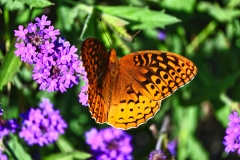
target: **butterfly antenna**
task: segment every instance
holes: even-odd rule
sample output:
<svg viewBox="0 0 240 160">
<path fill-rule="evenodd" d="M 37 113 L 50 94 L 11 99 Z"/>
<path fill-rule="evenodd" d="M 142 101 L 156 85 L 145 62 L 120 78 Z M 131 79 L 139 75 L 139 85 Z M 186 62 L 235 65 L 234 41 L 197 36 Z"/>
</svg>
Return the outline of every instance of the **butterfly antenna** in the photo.
<svg viewBox="0 0 240 160">
<path fill-rule="evenodd" d="M 141 30 L 138 30 L 132 37 L 128 39 L 119 46 L 118 47 L 116 50 L 118 49 L 127 42 L 130 42 L 137 34 L 141 32 Z"/>
<path fill-rule="evenodd" d="M 111 48 L 113 48 L 112 44 L 109 39 L 106 33 L 106 32 L 103 27 L 102 22 L 100 17 L 99 19 L 100 23 L 106 37 L 107 37 L 109 44 L 110 42 Z"/>
</svg>

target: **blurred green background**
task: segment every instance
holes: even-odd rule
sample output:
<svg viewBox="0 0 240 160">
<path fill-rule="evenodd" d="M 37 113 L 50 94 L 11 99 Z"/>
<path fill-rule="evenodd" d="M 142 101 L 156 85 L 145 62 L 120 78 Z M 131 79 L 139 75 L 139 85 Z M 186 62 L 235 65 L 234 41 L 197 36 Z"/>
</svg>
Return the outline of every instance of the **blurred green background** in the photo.
<svg viewBox="0 0 240 160">
<path fill-rule="evenodd" d="M 14 55 L 16 38 L 14 36 L 14 30 L 18 29 L 18 24 L 26 27 L 29 22 L 33 22 L 36 16 L 46 15 L 53 25 L 60 30 L 62 36 L 73 45 L 80 49 L 82 41 L 89 37 L 95 37 L 102 41 L 108 50 L 111 47 L 97 18 L 102 18 L 103 27 L 113 46 L 117 51 L 119 58 L 134 51 L 145 50 L 159 50 L 175 52 L 193 61 L 198 69 L 197 76 L 188 84 L 163 101 L 161 109 L 155 116 L 146 123 L 135 129 L 126 131 L 133 136 L 133 159 L 142 160 L 147 159 L 149 154 L 155 147 L 157 141 L 149 130 L 149 126 L 153 124 L 160 130 L 164 115 L 168 115 L 171 120 L 167 133 L 169 141 L 174 139 L 178 141 L 176 159 L 183 160 L 187 159 L 192 160 L 232 160 L 240 158 L 235 152 L 227 155 L 224 151 L 223 139 L 227 125 L 229 114 L 234 110 L 239 110 L 240 92 L 240 0 L 221 0 L 217 1 L 189 0 L 147 0 L 143 1 L 133 0 L 122 0 L 118 1 L 106 0 L 54 0 L 50 1 L 44 0 L 0 0 L 0 93 L 0 101 L 5 112 L 4 119 L 14 118 L 31 107 L 36 107 L 42 97 L 49 97 L 55 108 L 60 110 L 63 117 L 69 125 L 66 132 L 57 143 L 41 148 L 37 146 L 30 147 L 19 138 L 11 138 L 14 143 L 11 148 L 16 154 L 31 155 L 38 155 L 45 159 L 66 160 L 87 158 L 91 148 L 85 143 L 84 133 L 94 127 L 103 128 L 109 126 L 96 124 L 91 117 L 87 107 L 82 106 L 78 101 L 78 96 L 82 82 L 64 93 L 57 92 L 51 93 L 40 91 L 37 84 L 31 78 L 31 66 L 21 63 L 20 59 Z M 142 31 L 135 36 L 133 41 L 127 42 L 138 30 Z M 159 33 L 165 33 L 166 39 L 159 39 Z M 81 156 L 74 157 L 75 151 Z"/>
</svg>

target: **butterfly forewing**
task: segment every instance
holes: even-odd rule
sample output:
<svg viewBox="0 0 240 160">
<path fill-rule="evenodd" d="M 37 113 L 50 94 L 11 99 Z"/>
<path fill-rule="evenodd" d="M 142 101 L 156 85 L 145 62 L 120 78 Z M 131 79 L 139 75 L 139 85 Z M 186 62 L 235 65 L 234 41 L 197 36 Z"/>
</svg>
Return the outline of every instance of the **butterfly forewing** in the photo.
<svg viewBox="0 0 240 160">
<path fill-rule="evenodd" d="M 134 85 L 138 86 L 139 91 L 145 96 L 152 100 L 161 100 L 172 94 L 173 92 L 193 79 L 197 72 L 196 66 L 189 60 L 177 54 L 169 52 L 154 51 L 150 50 L 142 51 L 132 53 L 127 55 L 120 59 L 121 70 L 125 70 L 125 72 L 135 79 L 136 83 Z"/>
<path fill-rule="evenodd" d="M 106 49 L 101 42 L 96 39 L 92 38 L 89 38 L 83 42 L 81 49 L 81 55 L 83 63 L 83 67 L 84 66 L 87 73 L 88 81 L 90 85 L 90 86 L 96 83 L 97 82 L 102 82 L 104 79 L 105 74 L 106 76 L 109 61 L 110 57 L 110 53 L 107 52 Z"/>
<path fill-rule="evenodd" d="M 88 85 L 88 99 L 89 109 L 92 114 L 92 116 L 97 122 L 102 123 L 107 121 L 107 111 L 105 107 L 105 102 L 103 96 L 104 89 L 103 91 L 104 81 L 106 84 L 106 77 L 108 66 L 110 55 L 111 54 L 107 52 L 105 48 L 101 42 L 94 38 L 88 38 L 88 39 L 84 41 L 81 47 L 81 54 L 83 65 L 85 68 L 86 73 L 87 71 Z"/>
</svg>

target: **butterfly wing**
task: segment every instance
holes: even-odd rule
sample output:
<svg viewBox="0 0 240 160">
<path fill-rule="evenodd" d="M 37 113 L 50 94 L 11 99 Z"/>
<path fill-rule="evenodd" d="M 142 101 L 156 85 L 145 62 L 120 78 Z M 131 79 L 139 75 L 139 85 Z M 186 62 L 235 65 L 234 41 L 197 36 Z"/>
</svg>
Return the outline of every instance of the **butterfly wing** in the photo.
<svg viewBox="0 0 240 160">
<path fill-rule="evenodd" d="M 112 91 L 112 99 L 111 104 L 108 115 L 108 119 L 107 123 L 115 127 L 116 128 L 118 128 L 126 130 L 130 128 L 135 128 L 144 123 L 149 119 L 155 115 L 160 108 L 161 101 L 154 101 L 143 95 L 139 89 L 135 86 L 136 81 L 125 72 L 120 72 L 118 76 L 118 79 L 115 84 Z"/>
<path fill-rule="evenodd" d="M 141 124 L 146 122 L 150 118 L 154 116 L 160 107 L 161 100 L 169 96 L 175 91 L 182 86 L 186 84 L 193 79 L 197 72 L 196 66 L 189 60 L 179 55 L 170 52 L 166 52 L 146 50 L 132 53 L 127 55 L 120 59 L 119 64 L 119 74 L 114 87 L 112 95 L 112 103 L 109 111 L 108 118 L 108 123 L 112 125 L 117 128 L 125 129 L 138 127 Z"/>
<path fill-rule="evenodd" d="M 135 79 L 136 83 L 134 83 L 141 93 L 145 96 L 152 100 L 162 100 L 170 95 L 179 88 L 191 81 L 195 76 L 197 72 L 197 69 L 193 62 L 182 56 L 174 53 L 149 50 L 141 51 L 132 53 L 127 55 L 120 59 L 121 70 L 125 70 L 126 73 L 134 79 Z"/>
<path fill-rule="evenodd" d="M 88 99 L 89 109 L 92 114 L 92 116 L 97 122 L 102 123 L 107 121 L 107 111 L 105 105 L 105 101 L 103 96 L 104 88 L 103 90 L 104 83 L 108 83 L 104 80 L 106 79 L 109 60 L 110 58 L 110 53 L 106 51 L 106 49 L 102 43 L 96 39 L 94 38 L 87 38 L 83 43 L 81 47 L 81 55 L 83 63 L 84 68 L 85 66 L 85 71 L 87 72 L 88 84 Z"/>
<path fill-rule="evenodd" d="M 150 51 L 141 51 L 132 53 L 125 56 L 119 60 L 119 67 L 117 70 L 117 77 L 110 75 L 109 64 L 111 54 L 116 51 L 112 50 L 108 53 L 101 42 L 94 38 L 90 38 L 83 42 L 81 49 L 81 52 L 83 64 L 87 73 L 88 83 L 88 97 L 89 109 L 94 119 L 99 123 L 107 122 L 109 124 L 117 128 L 126 129 L 138 127 L 141 124 L 146 122 L 149 118 L 153 117 L 160 108 L 161 100 L 172 94 L 173 92 L 193 79 L 197 72 L 196 66 L 189 60 L 179 55 L 170 52 Z"/>
</svg>

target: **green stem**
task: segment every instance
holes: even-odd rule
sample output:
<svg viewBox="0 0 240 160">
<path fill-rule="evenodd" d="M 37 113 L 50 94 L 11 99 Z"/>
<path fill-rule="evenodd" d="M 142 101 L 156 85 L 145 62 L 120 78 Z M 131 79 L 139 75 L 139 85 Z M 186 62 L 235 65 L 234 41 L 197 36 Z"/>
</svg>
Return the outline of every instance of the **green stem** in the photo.
<svg viewBox="0 0 240 160">
<path fill-rule="evenodd" d="M 215 29 L 217 25 L 218 24 L 214 21 L 212 21 L 206 26 L 208 27 L 205 27 L 203 31 L 199 34 L 194 39 L 186 48 L 186 53 L 189 55 L 193 55 L 193 50 L 194 52 L 195 48 L 199 46 L 199 44 L 203 42 Z"/>
<path fill-rule="evenodd" d="M 223 94 L 220 94 L 220 100 L 227 105 L 231 106 L 233 102 L 225 93 L 221 93 Z"/>
<path fill-rule="evenodd" d="M 3 11 L 4 20 L 5 34 L 4 32 L 5 35 L 4 36 L 6 40 L 6 45 L 5 43 L 6 47 L 6 52 L 8 52 L 10 48 L 10 39 L 9 24 L 9 13 L 7 9 L 5 8 Z"/>
</svg>

